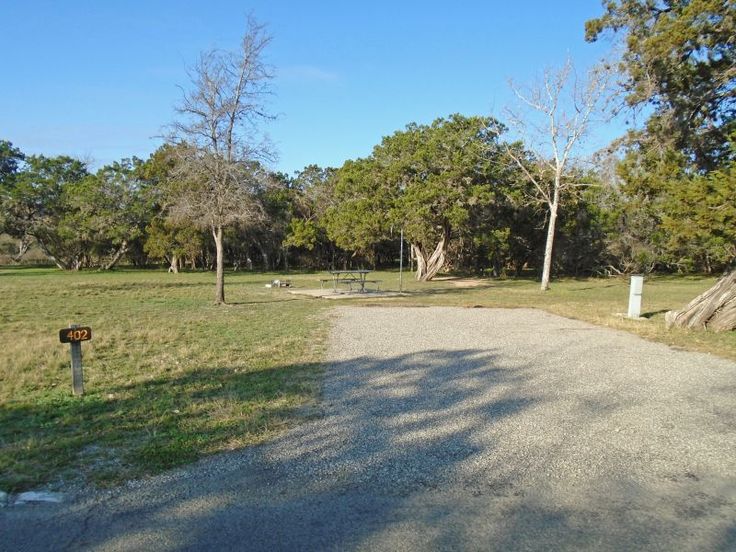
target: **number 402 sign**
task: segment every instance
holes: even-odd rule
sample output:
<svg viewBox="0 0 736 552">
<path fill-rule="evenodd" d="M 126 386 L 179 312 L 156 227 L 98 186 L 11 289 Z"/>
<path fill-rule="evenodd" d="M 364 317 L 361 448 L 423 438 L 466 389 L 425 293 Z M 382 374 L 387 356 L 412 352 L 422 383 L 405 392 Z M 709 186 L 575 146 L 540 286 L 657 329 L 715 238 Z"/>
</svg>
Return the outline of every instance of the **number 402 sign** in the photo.
<svg viewBox="0 0 736 552">
<path fill-rule="evenodd" d="M 82 395 L 84 392 L 83 379 L 81 342 L 92 339 L 92 332 L 90 327 L 81 327 L 71 323 L 71 327 L 63 329 L 59 331 L 59 336 L 61 343 L 69 343 L 71 351 L 72 386 L 74 395 Z"/>
<path fill-rule="evenodd" d="M 72 343 L 90 340 L 92 336 L 91 328 L 87 327 L 78 327 L 74 328 L 66 328 L 59 331 L 60 343 Z"/>
</svg>

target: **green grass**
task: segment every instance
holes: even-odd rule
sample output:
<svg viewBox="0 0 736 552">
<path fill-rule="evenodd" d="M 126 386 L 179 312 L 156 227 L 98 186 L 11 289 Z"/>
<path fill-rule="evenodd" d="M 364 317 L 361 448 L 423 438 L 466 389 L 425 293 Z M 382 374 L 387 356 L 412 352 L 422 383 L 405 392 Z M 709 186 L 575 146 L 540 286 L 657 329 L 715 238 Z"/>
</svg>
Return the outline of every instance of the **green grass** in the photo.
<svg viewBox="0 0 736 552">
<path fill-rule="evenodd" d="M 262 441 L 306 413 L 317 397 L 319 362 L 328 324 L 322 317 L 324 305 L 312 299 L 301 299 L 263 288 L 268 277 L 242 274 L 228 275 L 227 292 L 232 305 L 217 307 L 212 304 L 213 278 L 211 274 L 168 274 L 155 272 L 63 273 L 52 270 L 0 270 L 0 333 L 3 343 L 0 353 L 0 489 L 16 491 L 60 480 L 81 479 L 107 484 L 177 466 L 201 456 Z M 93 340 L 83 343 L 85 395 L 79 399 L 70 395 L 69 346 L 58 343 L 58 330 L 72 322 L 92 326 Z"/>
<path fill-rule="evenodd" d="M 0 338 L 0 489 L 16 491 L 73 479 L 107 485 L 188 463 L 202 456 L 260 442 L 309 415 L 319 396 L 320 362 L 329 325 L 327 310 L 340 302 L 301 298 L 263 286 L 277 275 L 228 273 L 226 291 L 229 306 L 213 306 L 213 274 L 205 273 L 168 274 L 154 271 L 118 271 L 114 273 L 62 273 L 54 269 L 0 269 Z M 552 291 L 541 293 L 535 280 L 483 280 L 478 287 L 458 287 L 452 279 L 421 284 L 405 274 L 403 298 L 352 300 L 345 304 L 406 306 L 531 307 L 623 330 L 686 349 L 705 351 L 736 360 L 736 335 L 665 330 L 663 311 L 680 307 L 712 284 L 714 278 L 653 278 L 645 281 L 643 311 L 648 320 L 635 322 L 616 315 L 627 310 L 628 283 L 624 278 L 553 281 Z M 83 344 L 86 394 L 81 399 L 71 396 L 69 346 L 58 343 L 58 330 L 72 322 L 93 327 L 93 340 Z M 289 275 L 296 287 L 317 288 L 324 273 Z M 397 272 L 376 273 L 383 289 L 398 289 Z"/>
</svg>

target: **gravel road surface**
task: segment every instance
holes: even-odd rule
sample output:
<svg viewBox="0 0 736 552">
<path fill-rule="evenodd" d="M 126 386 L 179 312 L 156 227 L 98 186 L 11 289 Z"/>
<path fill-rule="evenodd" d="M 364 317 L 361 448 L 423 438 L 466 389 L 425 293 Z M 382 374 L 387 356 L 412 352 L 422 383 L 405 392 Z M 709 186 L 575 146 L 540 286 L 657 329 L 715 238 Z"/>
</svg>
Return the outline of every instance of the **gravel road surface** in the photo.
<svg viewBox="0 0 736 552">
<path fill-rule="evenodd" d="M 333 310 L 333 329 L 324 384 L 322 415 L 286 433 L 269 444 L 205 460 L 187 468 L 101 494 L 83 495 L 65 503 L 0 508 L 0 550 L 9 550 L 543 550 L 736 550 L 736 364 L 707 355 L 679 351 L 629 335 L 533 310 L 426 308 L 341 307 Z"/>
</svg>

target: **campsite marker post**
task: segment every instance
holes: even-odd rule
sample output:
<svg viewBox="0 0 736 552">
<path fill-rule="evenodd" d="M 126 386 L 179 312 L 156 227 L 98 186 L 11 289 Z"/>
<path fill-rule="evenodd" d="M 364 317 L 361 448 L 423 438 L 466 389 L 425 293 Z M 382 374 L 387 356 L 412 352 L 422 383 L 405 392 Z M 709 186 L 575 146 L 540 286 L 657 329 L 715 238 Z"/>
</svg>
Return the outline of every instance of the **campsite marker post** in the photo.
<svg viewBox="0 0 736 552">
<path fill-rule="evenodd" d="M 83 379 L 82 358 L 81 341 L 91 340 L 92 334 L 91 328 L 87 327 L 81 327 L 76 324 L 70 324 L 70 327 L 59 331 L 60 343 L 70 343 L 71 354 L 72 387 L 74 395 L 81 396 L 84 392 Z"/>
</svg>

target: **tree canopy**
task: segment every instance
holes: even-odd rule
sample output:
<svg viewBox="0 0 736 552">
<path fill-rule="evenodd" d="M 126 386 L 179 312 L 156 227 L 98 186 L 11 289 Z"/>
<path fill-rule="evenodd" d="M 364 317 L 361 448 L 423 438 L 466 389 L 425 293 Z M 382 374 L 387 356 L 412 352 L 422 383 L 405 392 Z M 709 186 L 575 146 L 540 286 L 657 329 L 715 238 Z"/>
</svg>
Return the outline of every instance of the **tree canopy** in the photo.
<svg viewBox="0 0 736 552">
<path fill-rule="evenodd" d="M 732 0 L 611 0 L 604 2 L 605 14 L 586 23 L 586 39 L 594 42 L 607 31 L 625 34 L 625 50 L 620 64 L 627 78 L 625 86 L 629 106 L 651 105 L 654 109 L 646 128 L 649 139 L 656 138 L 660 147 L 670 147 L 685 153 L 700 172 L 719 168 L 733 159 L 733 151 L 729 146 L 736 130 L 736 49 L 733 44 L 736 33 L 736 2 Z"/>
<path fill-rule="evenodd" d="M 417 260 L 417 279 L 431 279 L 445 264 L 448 245 L 454 233 L 470 220 L 472 211 L 493 201 L 495 187 L 499 185 L 503 172 L 499 158 L 497 123 L 488 117 L 470 117 L 454 114 L 447 118 L 439 118 L 429 125 L 409 124 L 405 129 L 385 138 L 374 149 L 370 158 L 348 162 L 337 172 L 335 194 L 339 206 L 333 207 L 328 214 L 328 234 L 341 247 L 365 251 L 381 239 L 386 239 L 393 228 L 402 228 Z"/>
</svg>

